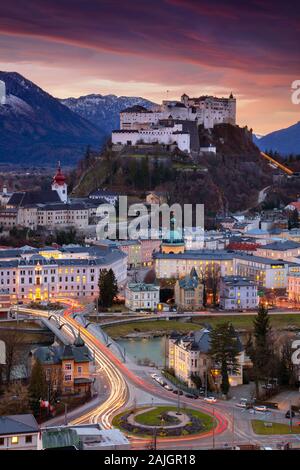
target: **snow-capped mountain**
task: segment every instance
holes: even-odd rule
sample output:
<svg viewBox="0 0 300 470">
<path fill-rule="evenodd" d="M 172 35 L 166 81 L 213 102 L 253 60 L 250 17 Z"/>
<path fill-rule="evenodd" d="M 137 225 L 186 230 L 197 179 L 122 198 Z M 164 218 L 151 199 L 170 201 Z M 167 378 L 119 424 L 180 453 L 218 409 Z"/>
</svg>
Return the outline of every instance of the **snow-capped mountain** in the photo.
<svg viewBox="0 0 300 470">
<path fill-rule="evenodd" d="M 6 104 L 0 106 L 0 162 L 35 164 L 51 164 L 56 165 L 57 160 L 67 163 L 75 163 L 84 153 L 88 145 L 98 150 L 106 139 L 103 131 L 72 111 L 32 82 L 15 72 L 0 72 L 0 80 L 4 81 L 6 86 Z"/>
<path fill-rule="evenodd" d="M 60 100 L 62 104 L 89 121 L 96 126 L 101 128 L 108 137 L 113 129 L 119 129 L 119 114 L 121 110 L 134 105 L 141 105 L 150 110 L 154 105 L 154 103 L 141 97 L 130 97 L 113 95 L 89 94 L 91 95 L 82 96 L 78 98 L 69 98 Z"/>
</svg>

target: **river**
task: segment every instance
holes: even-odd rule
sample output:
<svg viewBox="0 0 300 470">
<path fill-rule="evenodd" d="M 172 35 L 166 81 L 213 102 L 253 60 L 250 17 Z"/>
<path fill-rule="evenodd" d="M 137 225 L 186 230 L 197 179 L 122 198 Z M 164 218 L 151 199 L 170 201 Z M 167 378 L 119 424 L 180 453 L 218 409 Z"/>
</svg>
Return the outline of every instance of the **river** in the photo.
<svg viewBox="0 0 300 470">
<path fill-rule="evenodd" d="M 117 340 L 117 343 L 125 349 L 126 353 L 131 357 L 134 362 L 149 360 L 157 366 L 163 366 L 165 361 L 166 336 L 161 337 L 149 338 L 122 339 Z"/>
</svg>

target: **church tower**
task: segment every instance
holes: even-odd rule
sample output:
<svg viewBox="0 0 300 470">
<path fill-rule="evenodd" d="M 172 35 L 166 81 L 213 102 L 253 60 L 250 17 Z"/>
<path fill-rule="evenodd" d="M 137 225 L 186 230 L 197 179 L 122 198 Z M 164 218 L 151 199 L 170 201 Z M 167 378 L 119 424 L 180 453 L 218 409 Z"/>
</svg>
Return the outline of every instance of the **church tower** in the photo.
<svg viewBox="0 0 300 470">
<path fill-rule="evenodd" d="M 68 198 L 67 188 L 66 179 L 61 170 L 60 163 L 61 162 L 58 162 L 58 166 L 56 174 L 53 179 L 52 186 L 52 190 L 56 190 L 62 202 L 66 203 Z"/>
</svg>

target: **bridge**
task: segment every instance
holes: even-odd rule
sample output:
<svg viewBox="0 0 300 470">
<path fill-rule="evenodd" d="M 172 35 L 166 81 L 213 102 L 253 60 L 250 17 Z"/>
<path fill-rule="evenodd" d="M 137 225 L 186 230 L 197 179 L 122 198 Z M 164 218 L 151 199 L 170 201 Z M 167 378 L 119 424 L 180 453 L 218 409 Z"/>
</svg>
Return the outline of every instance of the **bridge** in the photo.
<svg viewBox="0 0 300 470">
<path fill-rule="evenodd" d="M 44 327 L 51 331 L 60 342 L 65 345 L 69 345 L 71 343 L 62 330 L 65 327 L 68 331 L 72 333 L 75 340 L 77 336 L 73 328 L 65 322 L 63 317 L 56 311 L 53 312 L 44 310 L 45 312 L 38 311 L 38 317 L 36 314 L 36 310 L 34 309 L 23 307 L 18 306 L 18 309 L 12 308 L 11 311 L 13 313 L 17 313 L 18 316 L 23 314 L 30 315 L 27 319 L 34 319 L 35 321 L 38 319 Z"/>
</svg>

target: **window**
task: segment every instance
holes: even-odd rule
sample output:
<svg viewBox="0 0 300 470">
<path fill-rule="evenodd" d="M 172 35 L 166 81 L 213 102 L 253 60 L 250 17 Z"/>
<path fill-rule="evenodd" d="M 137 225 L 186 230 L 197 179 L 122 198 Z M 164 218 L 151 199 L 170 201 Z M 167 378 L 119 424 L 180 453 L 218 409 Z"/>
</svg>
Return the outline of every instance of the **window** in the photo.
<svg viewBox="0 0 300 470">
<path fill-rule="evenodd" d="M 12 436 L 11 441 L 12 444 L 18 444 L 19 442 L 19 437 L 17 436 Z"/>
<path fill-rule="evenodd" d="M 30 435 L 26 436 L 25 437 L 25 443 L 28 443 L 26 444 L 31 443 L 32 443 L 32 436 Z"/>
<path fill-rule="evenodd" d="M 72 376 L 70 375 L 65 375 L 64 378 L 65 382 L 68 382 L 72 380 Z"/>
<path fill-rule="evenodd" d="M 4 438 L 0 438 L 0 446 L 3 446 L 4 444 Z"/>
</svg>

